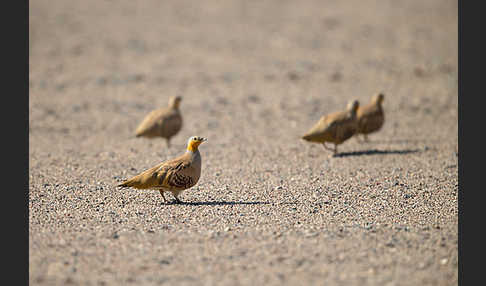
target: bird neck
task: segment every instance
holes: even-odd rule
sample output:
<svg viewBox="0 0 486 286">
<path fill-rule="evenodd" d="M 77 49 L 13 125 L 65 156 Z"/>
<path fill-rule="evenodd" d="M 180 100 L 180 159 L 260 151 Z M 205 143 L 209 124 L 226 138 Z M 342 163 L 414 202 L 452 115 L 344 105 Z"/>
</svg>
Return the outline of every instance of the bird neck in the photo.
<svg viewBox="0 0 486 286">
<path fill-rule="evenodd" d="M 189 144 L 186 150 L 186 152 L 194 153 L 198 152 L 198 147 L 196 146 L 191 145 L 193 144 Z"/>
</svg>

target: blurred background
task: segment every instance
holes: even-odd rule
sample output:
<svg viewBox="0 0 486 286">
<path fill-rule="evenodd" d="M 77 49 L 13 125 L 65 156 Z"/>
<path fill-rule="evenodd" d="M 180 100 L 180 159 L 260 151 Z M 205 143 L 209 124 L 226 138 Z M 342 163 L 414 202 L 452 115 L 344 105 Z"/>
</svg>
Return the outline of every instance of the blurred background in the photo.
<svg viewBox="0 0 486 286">
<path fill-rule="evenodd" d="M 406 108 L 425 109 L 436 117 L 446 108 L 454 112 L 457 105 L 457 62 L 458 58 L 457 1 L 390 1 L 382 0 L 350 1 L 157 1 L 93 1 L 38 0 L 30 2 L 29 16 L 30 94 L 30 127 L 34 129 L 42 104 L 61 105 L 71 115 L 61 123 L 76 126 L 91 123 L 94 127 L 107 128 L 129 134 L 147 110 L 167 105 L 167 96 L 179 94 L 186 98 L 182 106 L 188 112 L 204 111 L 225 112 L 226 103 L 232 102 L 241 106 L 253 101 L 264 107 L 279 106 L 273 111 L 275 117 L 285 116 L 290 128 L 305 129 L 322 114 L 343 108 L 351 98 L 357 98 L 364 105 L 374 93 L 381 91 L 387 95 L 386 103 L 388 111 Z M 255 112 L 246 108 L 230 111 L 234 114 L 226 120 L 252 120 L 239 113 Z M 126 117 L 108 122 L 97 113 L 122 114 Z M 204 122 L 194 122 L 196 129 L 217 119 L 210 118 Z M 102 105 L 96 112 L 86 105 Z"/>
</svg>

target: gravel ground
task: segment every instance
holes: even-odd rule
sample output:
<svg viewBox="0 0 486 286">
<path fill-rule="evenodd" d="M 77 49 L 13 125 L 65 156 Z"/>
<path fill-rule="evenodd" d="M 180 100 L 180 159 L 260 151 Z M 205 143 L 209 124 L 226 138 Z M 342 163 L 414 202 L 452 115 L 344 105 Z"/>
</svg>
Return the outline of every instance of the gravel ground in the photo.
<svg viewBox="0 0 486 286">
<path fill-rule="evenodd" d="M 33 285 L 458 285 L 458 146 L 457 1 L 422 1 L 166 1 L 30 0 L 29 31 L 29 283 Z M 386 120 L 383 130 L 370 136 L 370 143 L 360 143 L 354 137 L 339 146 L 340 155 L 332 158 L 322 146 L 298 139 L 324 114 L 342 109 L 354 97 L 364 104 L 378 91 L 384 91 Z M 198 184 L 181 195 L 182 205 L 164 204 L 159 192 L 115 188 L 116 183 L 183 152 L 187 140 L 192 134 L 209 138 L 200 148 L 204 167 Z M 134 138 L 134 130 L 145 115 L 154 108 L 165 106 L 171 95 L 181 95 L 184 126 L 167 150 L 164 140 Z"/>
</svg>

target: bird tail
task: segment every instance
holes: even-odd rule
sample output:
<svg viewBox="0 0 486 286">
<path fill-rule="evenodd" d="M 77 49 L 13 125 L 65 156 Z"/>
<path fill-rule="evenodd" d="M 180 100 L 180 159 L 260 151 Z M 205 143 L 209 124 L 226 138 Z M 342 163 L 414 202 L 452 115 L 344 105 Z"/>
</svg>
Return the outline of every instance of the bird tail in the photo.
<svg viewBox="0 0 486 286">
<path fill-rule="evenodd" d="M 117 187 L 129 187 L 133 186 L 133 180 L 126 180 L 128 181 L 124 181 L 124 182 L 117 185 Z"/>
<path fill-rule="evenodd" d="M 317 134 L 315 134 L 311 131 L 307 133 L 302 136 L 301 139 L 312 142 L 313 140 L 314 142 L 317 136 L 315 135 Z"/>
<path fill-rule="evenodd" d="M 300 138 L 307 141 L 311 140 L 309 139 L 312 137 L 308 134 L 304 135 Z"/>
</svg>

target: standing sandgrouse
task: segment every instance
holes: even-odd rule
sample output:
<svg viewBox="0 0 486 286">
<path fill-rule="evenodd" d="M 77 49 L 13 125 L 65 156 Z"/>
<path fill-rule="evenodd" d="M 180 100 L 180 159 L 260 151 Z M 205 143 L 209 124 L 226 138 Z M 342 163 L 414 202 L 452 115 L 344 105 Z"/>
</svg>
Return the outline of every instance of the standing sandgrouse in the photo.
<svg viewBox="0 0 486 286">
<path fill-rule="evenodd" d="M 358 125 L 358 134 L 363 134 L 365 141 L 369 141 L 367 135 L 374 132 L 380 130 L 384 123 L 384 112 L 382 107 L 382 103 L 384 99 L 384 93 L 380 93 L 373 96 L 371 102 L 365 106 L 359 107 L 357 111 Z"/>
<path fill-rule="evenodd" d="M 335 156 L 337 153 L 337 145 L 341 144 L 354 135 L 357 130 L 357 121 L 356 112 L 359 106 L 359 101 L 354 100 L 349 102 L 345 111 L 339 111 L 322 116 L 320 120 L 301 138 L 307 141 L 317 143 L 322 143 L 325 148 L 333 151 Z M 334 149 L 331 149 L 325 145 L 326 141 L 334 144 Z"/>
<path fill-rule="evenodd" d="M 208 139 L 196 136 L 188 138 L 187 149 L 185 153 L 171 160 L 165 161 L 133 177 L 118 185 L 118 187 L 132 187 L 138 189 L 146 189 L 159 190 L 165 202 L 167 202 L 163 192 L 171 192 L 175 198 L 176 203 L 181 203 L 178 197 L 182 191 L 193 187 L 199 180 L 201 172 L 201 156 L 198 147 L 201 143 L 206 141 Z"/>
<path fill-rule="evenodd" d="M 170 148 L 170 139 L 179 132 L 182 127 L 182 116 L 179 110 L 179 106 L 182 99 L 180 96 L 173 96 L 169 98 L 169 103 L 168 107 L 154 110 L 147 115 L 140 124 L 137 128 L 135 133 L 137 137 L 141 137 L 152 138 L 161 137 L 166 139 L 167 145 Z"/>
</svg>

